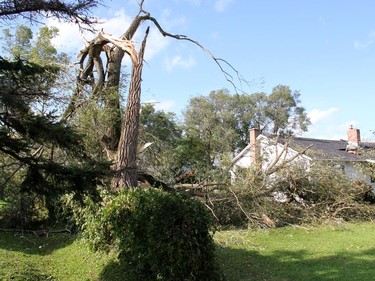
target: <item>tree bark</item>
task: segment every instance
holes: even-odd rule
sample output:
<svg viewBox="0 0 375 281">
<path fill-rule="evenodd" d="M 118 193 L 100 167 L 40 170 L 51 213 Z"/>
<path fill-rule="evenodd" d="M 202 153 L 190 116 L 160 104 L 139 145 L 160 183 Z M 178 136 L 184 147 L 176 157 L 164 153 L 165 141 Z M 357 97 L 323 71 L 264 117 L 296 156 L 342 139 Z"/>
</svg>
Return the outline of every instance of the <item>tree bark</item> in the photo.
<svg viewBox="0 0 375 281">
<path fill-rule="evenodd" d="M 115 154 L 118 149 L 119 141 L 121 133 L 121 110 L 120 99 L 114 94 L 119 92 L 120 81 L 121 77 L 121 72 L 122 62 L 125 52 L 123 49 L 117 47 L 107 53 L 109 59 L 108 60 L 107 71 L 108 69 L 107 83 L 106 87 L 108 92 L 105 99 L 106 107 L 112 109 L 114 116 L 109 125 L 108 123 L 108 129 L 105 138 L 105 142 L 107 154 L 109 153 Z M 137 15 L 132 22 L 130 26 L 124 34 L 119 39 L 126 40 L 131 40 L 138 29 L 142 22 L 148 18 L 148 15 L 142 16 Z"/>
<path fill-rule="evenodd" d="M 115 174 L 112 180 L 112 185 L 111 183 L 112 190 L 116 191 L 124 188 L 137 187 L 137 167 L 136 162 L 138 141 L 139 129 L 140 108 L 141 86 L 144 50 L 145 50 L 146 42 L 149 29 L 147 29 L 145 37 L 143 40 L 138 56 L 137 61 L 133 61 L 133 64 L 129 92 L 125 114 L 123 121 L 121 134 L 117 151 L 116 160 L 114 167 Z"/>
</svg>

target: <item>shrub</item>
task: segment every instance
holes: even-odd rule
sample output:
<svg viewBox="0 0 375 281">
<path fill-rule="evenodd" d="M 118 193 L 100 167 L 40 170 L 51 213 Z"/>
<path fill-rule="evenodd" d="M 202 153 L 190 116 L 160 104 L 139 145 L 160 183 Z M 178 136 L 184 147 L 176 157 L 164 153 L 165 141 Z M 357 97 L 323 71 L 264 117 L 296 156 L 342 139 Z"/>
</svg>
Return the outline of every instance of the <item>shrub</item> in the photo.
<svg viewBox="0 0 375 281">
<path fill-rule="evenodd" d="M 98 192 L 101 198 L 94 198 L 87 195 L 82 197 L 77 197 L 75 193 L 71 193 L 63 195 L 57 205 L 56 203 L 57 210 L 56 210 L 58 221 L 65 224 L 67 228 L 80 231 L 83 242 L 87 244 L 92 250 L 96 251 L 98 250 L 107 251 L 115 247 L 116 245 L 110 230 L 111 228 L 108 224 L 103 215 L 103 206 L 110 203 L 114 196 L 104 189 L 105 188 L 98 187 Z"/>
<path fill-rule="evenodd" d="M 271 226 L 265 223 L 264 217 L 273 220 L 271 225 L 281 226 L 291 224 L 318 223 L 335 220 L 353 221 L 374 219 L 375 205 L 371 203 L 373 194 L 369 186 L 361 182 L 353 182 L 349 179 L 331 163 L 318 163 L 307 170 L 303 167 L 287 165 L 271 177 L 266 174 L 257 173 L 252 170 L 244 171 L 233 186 L 228 186 L 228 192 L 222 196 L 226 199 L 232 197 L 231 206 L 235 208 L 228 212 L 231 216 L 231 221 L 236 217 L 239 209 L 244 215 L 244 223 L 251 227 L 263 227 Z M 225 221 L 216 206 L 214 211 L 221 221 Z"/>
<path fill-rule="evenodd" d="M 118 242 L 119 252 L 119 258 L 126 270 L 128 280 L 221 280 L 214 254 L 214 244 L 210 231 L 211 225 L 209 216 L 204 206 L 197 200 L 185 198 L 177 194 L 154 189 L 133 189 L 125 191 L 114 198 L 103 210 L 105 223 Z"/>
</svg>

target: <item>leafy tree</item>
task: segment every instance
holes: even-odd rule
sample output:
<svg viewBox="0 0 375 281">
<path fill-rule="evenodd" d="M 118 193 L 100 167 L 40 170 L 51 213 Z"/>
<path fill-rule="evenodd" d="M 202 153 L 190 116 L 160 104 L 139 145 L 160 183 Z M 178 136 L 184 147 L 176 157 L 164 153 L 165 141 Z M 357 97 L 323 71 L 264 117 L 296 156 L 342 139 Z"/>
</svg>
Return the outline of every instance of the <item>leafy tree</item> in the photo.
<svg viewBox="0 0 375 281">
<path fill-rule="evenodd" d="M 187 108 L 184 114 L 186 135 L 193 139 L 197 138 L 202 141 L 204 152 L 204 161 L 203 166 L 210 169 L 216 164 L 225 153 L 232 150 L 236 135 L 234 131 L 234 121 L 232 113 L 232 105 L 231 101 L 232 97 L 226 90 L 212 91 L 206 98 L 202 96 L 191 99 Z"/>
<path fill-rule="evenodd" d="M 265 125 L 268 126 L 271 133 L 277 135 L 282 133 L 287 134 L 294 134 L 292 133 L 299 130 L 302 131 L 307 131 L 307 127 L 310 123 L 304 108 L 299 105 L 300 103 L 299 96 L 300 98 L 300 93 L 297 91 L 292 92 L 290 87 L 283 85 L 279 85 L 274 87 L 271 94 L 269 96 L 267 101 L 268 105 L 265 111 L 265 113 L 269 123 Z"/>
<path fill-rule="evenodd" d="M 40 66 L 52 66 L 59 71 L 55 72 L 46 71 L 42 76 L 34 76 L 39 79 L 36 83 L 43 86 L 44 95 L 36 97 L 32 104 L 33 110 L 37 110 L 40 114 L 45 115 L 52 109 L 55 111 L 62 110 L 65 105 L 69 95 L 64 77 L 68 71 L 67 66 L 69 62 L 68 56 L 64 53 L 58 53 L 56 49 L 52 44 L 51 40 L 58 35 L 58 29 L 54 27 L 42 27 L 39 31 L 34 41 L 33 34 L 30 28 L 20 24 L 16 29 L 13 35 L 8 28 L 3 30 L 4 34 L 3 38 L 6 44 L 3 47 L 4 53 L 4 57 L 11 61 L 20 59 L 28 62 L 37 64 Z"/>
<path fill-rule="evenodd" d="M 222 166 L 227 158 L 231 158 L 249 143 L 249 129 L 255 127 L 272 134 L 291 133 L 299 130 L 306 131 L 309 122 L 304 108 L 300 106 L 299 91 L 292 92 L 288 86 L 279 85 L 275 87 L 270 95 L 262 92 L 251 94 L 238 94 L 232 95 L 226 90 L 213 91 L 207 96 L 196 97 L 191 99 L 184 113 L 184 128 L 186 135 L 196 142 L 201 144 L 203 156 L 198 154 L 199 158 L 196 159 L 196 163 L 208 170 L 216 166 Z"/>
<path fill-rule="evenodd" d="M 170 112 L 166 113 L 161 110 L 155 110 L 154 106 L 150 104 L 142 105 L 142 108 L 140 118 L 140 138 L 139 136 L 140 148 L 152 144 L 139 155 L 139 165 L 140 169 L 160 178 L 169 183 L 173 183 L 176 174 L 180 167 L 176 164 L 175 151 L 182 138 L 182 132 L 177 122 L 175 114 Z"/>
<path fill-rule="evenodd" d="M 23 25 L 19 25 L 16 30 L 15 35 L 11 34 L 9 29 L 3 29 L 4 34 L 4 38 L 2 38 L 5 42 L 3 49 L 10 54 L 13 58 L 17 58 L 21 59 L 26 60 L 30 58 L 31 41 L 33 36 L 31 29 Z"/>
</svg>

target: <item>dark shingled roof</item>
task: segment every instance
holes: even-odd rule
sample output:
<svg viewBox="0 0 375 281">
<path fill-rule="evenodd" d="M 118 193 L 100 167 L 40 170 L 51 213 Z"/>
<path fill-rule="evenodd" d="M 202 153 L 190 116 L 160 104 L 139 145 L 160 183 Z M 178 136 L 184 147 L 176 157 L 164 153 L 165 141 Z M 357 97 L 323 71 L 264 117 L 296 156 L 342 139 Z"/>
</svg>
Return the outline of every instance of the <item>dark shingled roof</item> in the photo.
<svg viewBox="0 0 375 281">
<path fill-rule="evenodd" d="M 302 151 L 308 147 L 311 146 L 308 150 L 306 150 L 305 154 L 313 159 L 320 160 L 350 161 L 364 161 L 368 159 L 375 160 L 375 143 L 360 143 L 357 149 L 352 153 L 348 152 L 347 149 L 348 142 L 345 140 L 327 140 L 321 139 L 303 138 L 293 138 L 289 147 L 297 151 Z"/>
</svg>

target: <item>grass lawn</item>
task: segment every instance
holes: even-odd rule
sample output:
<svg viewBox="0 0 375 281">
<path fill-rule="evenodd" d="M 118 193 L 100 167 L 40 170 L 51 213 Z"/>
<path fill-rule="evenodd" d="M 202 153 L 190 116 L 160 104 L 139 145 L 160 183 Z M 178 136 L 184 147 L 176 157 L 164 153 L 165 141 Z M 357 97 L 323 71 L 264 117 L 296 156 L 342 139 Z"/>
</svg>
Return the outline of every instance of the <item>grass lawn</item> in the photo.
<svg viewBox="0 0 375 281">
<path fill-rule="evenodd" d="M 362 281 L 375 280 L 375 223 L 366 223 L 364 224 L 344 224 L 333 226 L 327 226 L 296 228 L 291 227 L 256 231 L 238 230 L 218 232 L 214 237 L 219 247 L 217 252 L 220 262 L 228 281 L 252 280 L 283 281 L 311 280 L 333 280 L 348 281 L 357 280 Z"/>
<path fill-rule="evenodd" d="M 270 280 L 281 281 L 294 280 L 358 280 L 362 281 L 375 280 L 375 223 L 365 223 L 361 224 L 344 224 L 333 226 L 323 226 L 299 228 L 285 228 L 259 231 L 241 230 L 221 231 L 215 234 L 215 240 L 218 246 L 217 253 L 222 269 L 228 281 L 251 280 L 259 281 Z M 32 234 L 23 237 L 18 233 L 0 232 L 0 280 L 120 280 L 126 280 L 112 255 L 101 253 L 92 253 L 75 237 L 68 234 L 52 234 L 48 237 L 38 238 Z"/>
<path fill-rule="evenodd" d="M 76 237 L 69 234 L 50 234 L 49 237 L 39 238 L 32 234 L 28 234 L 23 236 L 19 233 L 0 232 L 0 280 L 102 280 L 123 280 L 111 275 L 117 273 L 107 272 L 106 267 L 114 263 L 114 258 L 109 255 L 98 253 L 93 253 L 81 242 Z"/>
</svg>

